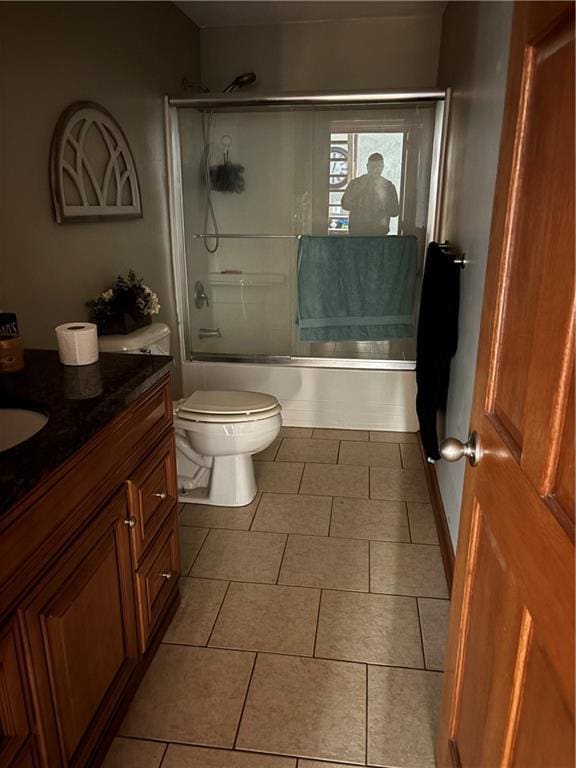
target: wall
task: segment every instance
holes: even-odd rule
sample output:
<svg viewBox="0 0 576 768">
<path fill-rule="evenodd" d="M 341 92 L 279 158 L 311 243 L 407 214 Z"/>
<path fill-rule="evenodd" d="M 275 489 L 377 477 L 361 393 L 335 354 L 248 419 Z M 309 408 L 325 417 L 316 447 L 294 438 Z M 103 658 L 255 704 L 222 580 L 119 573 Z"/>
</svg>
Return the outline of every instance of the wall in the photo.
<svg viewBox="0 0 576 768">
<path fill-rule="evenodd" d="M 486 266 L 505 92 L 512 10 L 510 2 L 450 2 L 444 14 L 439 72 L 439 85 L 453 87 L 453 98 L 449 137 L 443 231 L 444 237 L 458 245 L 464 251 L 469 262 L 461 276 L 461 294 L 458 350 L 452 364 L 450 388 L 446 416 L 446 434 L 465 440 L 469 430 Z M 437 462 L 436 470 L 452 539 L 456 546 L 465 467 L 465 462 L 452 463 Z"/>
<path fill-rule="evenodd" d="M 305 22 L 271 25 L 203 29 L 201 33 L 202 67 L 203 82 L 212 90 L 221 91 L 238 73 L 255 71 L 259 82 L 250 90 L 265 92 L 409 88 L 435 87 L 436 83 L 441 24 L 441 18 L 435 14 L 426 16 Z"/>
<path fill-rule="evenodd" d="M 0 3 L 0 247 L 2 274 L 0 281 L 0 306 L 17 312 L 26 346 L 55 347 L 54 325 L 87 316 L 85 301 L 109 286 L 118 274 L 133 267 L 159 295 L 162 307 L 160 318 L 175 326 L 167 201 L 163 94 L 178 92 L 182 76 L 196 80 L 199 75 L 198 29 L 170 2 L 93 3 L 4 3 Z M 81 99 L 93 100 L 108 108 L 120 123 L 130 143 L 139 173 L 144 219 L 123 222 L 56 225 L 53 218 L 48 173 L 51 135 L 59 115 L 68 104 Z"/>
</svg>

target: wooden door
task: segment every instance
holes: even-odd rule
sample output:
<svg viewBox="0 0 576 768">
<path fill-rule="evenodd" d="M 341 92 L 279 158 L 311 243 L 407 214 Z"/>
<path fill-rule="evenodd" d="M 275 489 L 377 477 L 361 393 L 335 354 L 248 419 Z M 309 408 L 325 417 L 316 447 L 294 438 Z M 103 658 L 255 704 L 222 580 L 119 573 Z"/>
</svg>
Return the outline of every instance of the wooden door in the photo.
<svg viewBox="0 0 576 768">
<path fill-rule="evenodd" d="M 574 134 L 574 15 L 571 3 L 523 2 L 515 5 L 510 64 L 471 427 L 478 433 L 482 454 L 477 467 L 467 469 L 455 573 L 444 696 L 437 748 L 438 765 L 483 768 L 512 765 L 521 768 L 566 768 L 574 766 Z"/>
<path fill-rule="evenodd" d="M 75 544 L 69 557 L 45 577 L 29 602 L 20 612 L 24 635 L 27 640 L 39 729 L 42 763 L 47 768 L 84 765 L 121 695 L 138 661 L 136 629 L 129 536 L 129 530 L 125 523 L 128 513 L 126 492 L 124 488 L 95 513 L 93 521 Z"/>
</svg>

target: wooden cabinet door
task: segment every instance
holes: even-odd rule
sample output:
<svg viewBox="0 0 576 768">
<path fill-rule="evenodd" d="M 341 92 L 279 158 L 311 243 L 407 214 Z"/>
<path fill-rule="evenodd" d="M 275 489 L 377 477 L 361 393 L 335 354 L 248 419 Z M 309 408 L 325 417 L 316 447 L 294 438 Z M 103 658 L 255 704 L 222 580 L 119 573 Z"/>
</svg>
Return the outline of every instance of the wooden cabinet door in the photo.
<svg viewBox="0 0 576 768">
<path fill-rule="evenodd" d="M 17 627 L 11 624 L 0 634 L 0 766 L 8 765 L 12 766 L 15 756 L 20 752 L 18 760 L 23 759 L 22 755 L 24 750 L 29 757 L 30 765 L 34 765 L 33 758 L 33 750 L 29 712 L 30 699 L 24 674 L 23 656 Z M 24 747 L 26 741 L 30 743 Z M 20 761 L 15 764 L 20 765 Z"/>
<path fill-rule="evenodd" d="M 574 329 L 575 307 L 574 262 L 574 8 L 572 3 L 518 2 L 514 14 L 506 111 L 503 128 L 471 427 L 478 433 L 481 450 L 478 466 L 467 468 L 455 572 L 443 706 L 437 748 L 438 766 L 465 768 L 574 768 Z"/>
<path fill-rule="evenodd" d="M 128 512 L 124 488 L 95 513 L 92 524 L 71 547 L 71 555 L 60 563 L 44 580 L 20 615 L 28 647 L 40 735 L 43 765 L 50 767 L 84 765 L 104 725 L 111 715 L 138 660 L 129 537 L 129 530 L 125 522 Z"/>
</svg>

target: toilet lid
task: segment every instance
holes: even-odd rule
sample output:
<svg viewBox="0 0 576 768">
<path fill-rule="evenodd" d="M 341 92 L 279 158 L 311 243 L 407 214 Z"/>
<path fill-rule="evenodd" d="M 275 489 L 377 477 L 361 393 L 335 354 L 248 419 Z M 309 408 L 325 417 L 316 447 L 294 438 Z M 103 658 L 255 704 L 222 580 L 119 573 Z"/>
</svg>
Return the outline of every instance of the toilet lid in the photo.
<svg viewBox="0 0 576 768">
<path fill-rule="evenodd" d="M 179 412 L 201 414 L 209 414 L 218 416 L 231 415 L 247 415 L 266 412 L 279 406 L 278 400 L 273 396 L 262 393 L 247 391 L 207 391 L 197 390 L 179 405 Z"/>
</svg>

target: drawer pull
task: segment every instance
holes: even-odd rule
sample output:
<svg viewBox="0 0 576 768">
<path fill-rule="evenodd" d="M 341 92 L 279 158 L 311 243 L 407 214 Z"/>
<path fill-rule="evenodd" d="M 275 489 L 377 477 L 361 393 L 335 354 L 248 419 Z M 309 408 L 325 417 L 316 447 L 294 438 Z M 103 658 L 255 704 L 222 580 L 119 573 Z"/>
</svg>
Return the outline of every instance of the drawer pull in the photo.
<svg viewBox="0 0 576 768">
<path fill-rule="evenodd" d="M 167 497 L 167 493 L 165 492 L 158 492 L 151 494 L 155 497 L 162 499 L 162 500 L 166 498 Z"/>
<path fill-rule="evenodd" d="M 173 573 L 169 571 L 167 572 L 163 572 L 159 575 L 163 578 L 167 580 L 171 579 L 173 577 Z"/>
<path fill-rule="evenodd" d="M 125 525 L 129 526 L 130 528 L 134 528 L 136 525 L 136 518 L 132 516 L 123 521 Z"/>
</svg>

